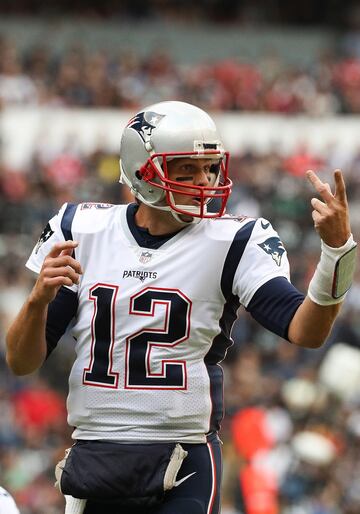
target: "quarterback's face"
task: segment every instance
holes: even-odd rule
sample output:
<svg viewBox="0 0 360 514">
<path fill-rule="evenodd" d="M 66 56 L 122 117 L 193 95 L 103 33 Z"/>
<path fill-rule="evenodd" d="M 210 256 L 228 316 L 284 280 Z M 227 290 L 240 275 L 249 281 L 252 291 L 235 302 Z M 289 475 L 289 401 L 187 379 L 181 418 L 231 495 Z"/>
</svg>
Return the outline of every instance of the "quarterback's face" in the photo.
<svg viewBox="0 0 360 514">
<path fill-rule="evenodd" d="M 170 160 L 167 164 L 167 168 L 168 178 L 178 184 L 176 188 L 179 192 L 173 194 L 174 198 L 176 204 L 187 205 L 196 205 L 199 203 L 197 199 L 199 192 L 195 189 L 192 191 L 189 186 L 193 185 L 205 187 L 210 187 L 214 185 L 217 178 L 218 166 L 214 166 L 214 160 L 210 159 L 195 159 L 186 157 L 184 158 L 177 158 Z M 194 197 L 188 194 L 181 194 L 182 189 L 188 193 L 193 193 Z M 186 187 L 182 188 L 183 183 Z"/>
</svg>

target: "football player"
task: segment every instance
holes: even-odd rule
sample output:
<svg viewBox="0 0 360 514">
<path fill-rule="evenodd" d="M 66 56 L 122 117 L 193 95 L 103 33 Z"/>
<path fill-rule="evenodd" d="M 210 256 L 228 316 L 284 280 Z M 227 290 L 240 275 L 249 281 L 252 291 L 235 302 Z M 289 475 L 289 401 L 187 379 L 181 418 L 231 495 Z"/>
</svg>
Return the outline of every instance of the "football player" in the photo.
<svg viewBox="0 0 360 514">
<path fill-rule="evenodd" d="M 315 227 L 321 238 L 321 258 L 305 296 L 291 284 L 286 251 L 277 233 L 267 220 L 224 214 L 232 183 L 228 175 L 228 157 L 214 122 L 207 113 L 190 104 L 172 101 L 148 106 L 130 120 L 123 133 L 120 152 L 121 181 L 129 186 L 137 202 L 118 206 L 98 203 L 65 204 L 49 222 L 26 264 L 39 276 L 27 301 L 10 328 L 7 337 L 7 362 L 15 374 L 22 375 L 31 373 L 40 367 L 69 325 L 75 342 L 76 358 L 69 377 L 68 419 L 75 443 L 57 469 L 57 485 L 68 498 L 82 499 L 81 503 L 69 502 L 68 512 L 102 513 L 217 514 L 220 508 L 221 452 L 218 434 L 223 413 L 223 374 L 220 364 L 232 342 L 231 331 L 240 304 L 262 325 L 293 344 L 309 348 L 319 348 L 327 338 L 353 277 L 355 263 L 356 245 L 351 234 L 345 187 L 341 171 L 334 171 L 334 192 L 310 170 L 307 176 L 319 197 L 311 200 Z"/>
</svg>

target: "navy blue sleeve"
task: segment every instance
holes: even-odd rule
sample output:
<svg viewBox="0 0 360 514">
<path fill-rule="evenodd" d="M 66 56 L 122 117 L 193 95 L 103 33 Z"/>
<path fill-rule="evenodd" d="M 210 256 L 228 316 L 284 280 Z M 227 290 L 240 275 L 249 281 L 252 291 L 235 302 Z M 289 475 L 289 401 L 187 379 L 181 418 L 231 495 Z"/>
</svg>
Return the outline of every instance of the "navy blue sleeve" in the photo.
<svg viewBox="0 0 360 514">
<path fill-rule="evenodd" d="M 281 337 L 288 340 L 288 327 L 296 311 L 306 297 L 299 291 L 284 277 L 276 277 L 266 283 L 258 289 L 249 303 L 246 309 L 251 315 L 256 320 L 263 326 Z"/>
<path fill-rule="evenodd" d="M 59 340 L 65 332 L 71 320 L 76 314 L 78 306 L 78 294 L 65 287 L 61 287 L 58 292 L 54 300 L 49 304 L 46 327 L 47 358 L 55 348 Z"/>
</svg>

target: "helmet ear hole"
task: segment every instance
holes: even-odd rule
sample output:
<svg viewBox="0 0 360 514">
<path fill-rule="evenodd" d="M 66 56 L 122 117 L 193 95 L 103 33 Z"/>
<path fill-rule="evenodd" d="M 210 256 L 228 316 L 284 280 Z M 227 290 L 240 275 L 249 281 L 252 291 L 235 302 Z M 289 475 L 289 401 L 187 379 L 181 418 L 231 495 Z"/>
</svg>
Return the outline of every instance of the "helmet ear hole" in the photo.
<svg viewBox="0 0 360 514">
<path fill-rule="evenodd" d="M 143 178 L 140 170 L 136 170 L 135 173 L 135 175 L 138 180 L 142 180 L 142 178 Z"/>
<path fill-rule="evenodd" d="M 155 172 L 151 164 L 149 163 L 144 164 L 146 165 L 141 166 L 141 168 L 135 172 L 137 177 L 137 173 L 140 177 L 140 179 L 142 179 L 146 182 L 155 178 Z"/>
</svg>

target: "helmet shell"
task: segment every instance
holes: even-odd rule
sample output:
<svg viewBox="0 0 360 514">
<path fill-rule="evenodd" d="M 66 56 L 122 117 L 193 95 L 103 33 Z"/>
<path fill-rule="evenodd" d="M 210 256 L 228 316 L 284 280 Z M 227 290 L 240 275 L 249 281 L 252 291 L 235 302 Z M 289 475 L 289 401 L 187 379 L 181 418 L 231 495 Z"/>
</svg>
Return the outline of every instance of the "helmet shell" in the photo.
<svg viewBox="0 0 360 514">
<path fill-rule="evenodd" d="M 154 207 L 166 205 L 164 190 L 153 186 L 143 180 L 139 171 L 153 154 L 171 154 L 178 153 L 184 156 L 197 152 L 196 157 L 204 157 L 204 149 L 211 148 L 218 150 L 218 154 L 211 156 L 218 159 L 223 156 L 224 150 L 215 124 L 211 117 L 203 110 L 193 105 L 184 102 L 174 101 L 167 101 L 148 106 L 131 118 L 123 132 L 120 148 L 120 161 L 121 175 L 120 180 L 128 185 L 135 196 L 145 203 Z M 161 163 L 157 161 L 157 168 L 162 175 Z"/>
</svg>

